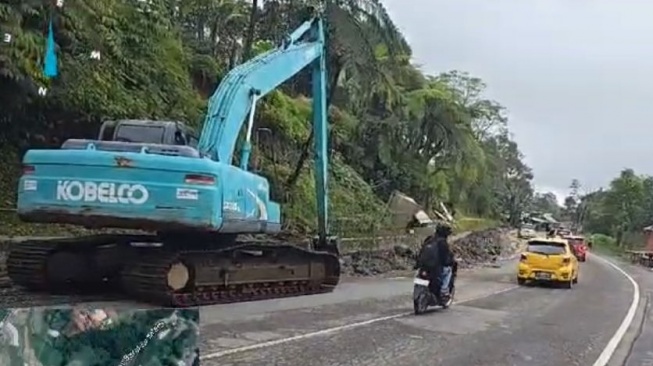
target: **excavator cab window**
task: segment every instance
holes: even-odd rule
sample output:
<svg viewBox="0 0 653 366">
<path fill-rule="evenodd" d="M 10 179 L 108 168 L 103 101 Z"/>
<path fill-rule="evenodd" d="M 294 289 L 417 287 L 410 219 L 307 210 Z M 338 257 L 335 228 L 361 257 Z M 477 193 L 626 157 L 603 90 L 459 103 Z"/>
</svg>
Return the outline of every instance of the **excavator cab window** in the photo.
<svg viewBox="0 0 653 366">
<path fill-rule="evenodd" d="M 165 136 L 165 127 L 158 125 L 134 124 L 121 124 L 117 127 L 114 139 L 116 141 L 138 143 L 144 143 L 161 144 L 166 142 L 164 140 Z"/>
<path fill-rule="evenodd" d="M 187 145 L 187 140 L 184 133 L 179 129 L 178 128 L 175 132 L 174 137 L 175 141 L 175 145 Z"/>
<path fill-rule="evenodd" d="M 197 148 L 199 141 L 196 137 L 190 134 L 188 134 L 187 137 L 187 142 L 188 146 L 195 148 Z"/>
<path fill-rule="evenodd" d="M 105 122 L 104 122 L 100 130 L 99 136 L 98 140 L 105 141 L 112 141 L 114 136 L 116 123 L 114 122 L 116 121 L 107 121 Z"/>
<path fill-rule="evenodd" d="M 197 148 L 199 140 L 194 133 L 194 130 L 188 126 L 184 124 L 178 123 L 174 135 L 174 143 L 177 145 L 183 145 L 192 147 Z"/>
</svg>

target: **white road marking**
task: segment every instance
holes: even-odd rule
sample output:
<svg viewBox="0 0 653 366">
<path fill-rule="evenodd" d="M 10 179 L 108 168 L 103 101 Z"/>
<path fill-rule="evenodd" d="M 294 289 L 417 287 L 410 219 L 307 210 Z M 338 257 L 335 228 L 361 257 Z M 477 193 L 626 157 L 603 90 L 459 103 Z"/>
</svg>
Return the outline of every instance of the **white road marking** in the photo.
<svg viewBox="0 0 653 366">
<path fill-rule="evenodd" d="M 413 311 L 399 314 L 372 319 L 369 320 L 326 329 L 318 331 L 280 339 L 264 342 L 217 352 L 200 355 L 200 360 L 205 360 L 217 358 L 237 353 L 245 352 L 278 345 L 300 340 L 327 335 L 376 323 L 407 316 L 413 315 Z M 461 304 L 507 292 L 518 288 L 521 286 L 513 286 L 490 293 L 455 302 L 454 304 Z"/>
<path fill-rule="evenodd" d="M 627 331 L 633 320 L 640 300 L 640 291 L 639 286 L 633 278 L 621 268 L 611 261 L 594 254 L 590 253 L 591 257 L 598 259 L 607 264 L 619 272 L 629 280 L 633 287 L 633 299 L 626 315 L 619 327 L 599 356 L 597 360 L 594 362 L 593 366 L 603 366 L 607 365 Z"/>
</svg>

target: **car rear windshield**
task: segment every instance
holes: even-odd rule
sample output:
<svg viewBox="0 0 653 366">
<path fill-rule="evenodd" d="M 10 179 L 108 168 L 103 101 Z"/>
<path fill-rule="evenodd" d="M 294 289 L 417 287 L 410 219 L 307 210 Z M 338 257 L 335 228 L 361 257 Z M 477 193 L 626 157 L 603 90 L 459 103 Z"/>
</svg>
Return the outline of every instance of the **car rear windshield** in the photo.
<svg viewBox="0 0 653 366">
<path fill-rule="evenodd" d="M 527 251 L 533 253 L 543 254 L 550 255 L 554 255 L 565 254 L 565 244 L 546 242 L 529 242 L 528 244 Z"/>
<path fill-rule="evenodd" d="M 584 240 L 580 238 L 576 238 L 572 239 L 568 239 L 569 244 L 572 245 L 580 245 L 584 244 Z"/>
</svg>

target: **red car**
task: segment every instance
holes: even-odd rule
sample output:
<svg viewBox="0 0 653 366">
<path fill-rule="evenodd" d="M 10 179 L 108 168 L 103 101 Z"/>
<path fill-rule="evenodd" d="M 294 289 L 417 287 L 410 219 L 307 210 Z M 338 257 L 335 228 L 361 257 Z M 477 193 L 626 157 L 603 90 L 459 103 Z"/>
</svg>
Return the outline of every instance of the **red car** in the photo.
<svg viewBox="0 0 653 366">
<path fill-rule="evenodd" d="M 564 239 L 566 239 L 570 245 L 575 255 L 580 262 L 585 262 L 587 254 L 588 248 L 587 244 L 583 236 L 565 236 Z"/>
</svg>

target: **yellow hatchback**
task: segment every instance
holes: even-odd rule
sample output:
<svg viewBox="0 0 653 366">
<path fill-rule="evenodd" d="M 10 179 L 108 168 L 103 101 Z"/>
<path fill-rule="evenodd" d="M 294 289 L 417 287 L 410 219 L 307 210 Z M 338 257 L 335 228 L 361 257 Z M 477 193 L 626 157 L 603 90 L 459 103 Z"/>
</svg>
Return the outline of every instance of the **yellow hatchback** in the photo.
<svg viewBox="0 0 653 366">
<path fill-rule="evenodd" d="M 518 265 L 518 284 L 523 285 L 529 281 L 540 282 L 559 283 L 570 289 L 578 282 L 578 276 L 579 264 L 571 249 L 567 240 L 560 238 L 535 238 L 528 241 L 526 250 L 521 255 L 520 261 Z"/>
</svg>

